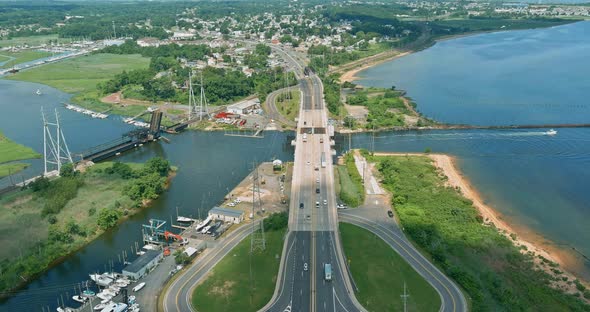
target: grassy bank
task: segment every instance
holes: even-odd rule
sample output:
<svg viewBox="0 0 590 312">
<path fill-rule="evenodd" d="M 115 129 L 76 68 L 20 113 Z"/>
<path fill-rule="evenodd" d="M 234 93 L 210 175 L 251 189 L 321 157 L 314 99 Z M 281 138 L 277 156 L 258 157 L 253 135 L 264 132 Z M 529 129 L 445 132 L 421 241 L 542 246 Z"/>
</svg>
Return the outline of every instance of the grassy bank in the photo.
<svg viewBox="0 0 590 312">
<path fill-rule="evenodd" d="M 133 215 L 163 191 L 167 180 L 169 166 L 167 161 L 153 159 L 144 164 L 101 163 L 89 168 L 84 174 L 63 169 L 61 178 L 53 180 L 39 179 L 24 190 L 0 198 L 0 234 L 9 239 L 5 239 L 0 254 L 0 271 L 0 290 L 4 291 L 25 283 L 44 270 L 52 263 L 82 247 L 100 235 L 107 229 L 114 226 L 126 216 Z"/>
<path fill-rule="evenodd" d="M 535 268 L 532 257 L 529 253 L 523 254 L 514 246 L 512 242 L 493 227 L 484 225 L 482 217 L 467 199 L 456 190 L 445 185 L 445 178 L 433 165 L 429 158 L 417 156 L 387 157 L 368 157 L 370 161 L 375 161 L 382 176 L 382 184 L 393 194 L 393 204 L 406 233 L 445 273 L 456 281 L 469 294 L 473 311 L 588 311 L 590 308 L 572 295 L 568 295 L 549 286 L 553 278 L 544 272 Z"/>
<path fill-rule="evenodd" d="M 28 167 L 28 164 L 22 163 L 7 163 L 10 162 L 34 158 L 40 158 L 40 155 L 30 148 L 16 143 L 12 141 L 6 137 L 0 132 L 0 178 L 8 175 L 13 174 Z"/>
<path fill-rule="evenodd" d="M 290 91 L 290 98 L 286 98 L 287 96 L 287 92 L 280 94 L 276 99 L 276 105 L 280 113 L 288 120 L 293 121 L 299 115 L 300 99 L 301 94 L 299 90 L 295 89 Z"/>
<path fill-rule="evenodd" d="M 357 207 L 363 204 L 365 196 L 364 187 L 362 183 L 362 178 L 358 172 L 352 154 L 348 152 L 344 157 L 345 164 L 337 167 L 339 187 L 339 197 L 341 201 L 350 207 Z"/>
<path fill-rule="evenodd" d="M 249 236 L 241 242 L 222 260 L 216 265 L 208 277 L 194 291 L 192 298 L 192 304 L 198 311 L 256 311 L 268 303 L 273 294 L 279 267 L 283 244 L 283 238 L 286 232 L 287 213 L 275 214 L 281 219 L 273 229 L 265 230 L 266 244 L 266 251 L 257 251 L 250 256 L 250 241 Z M 250 260 L 252 264 L 252 271 L 253 281 L 250 280 Z"/>
<path fill-rule="evenodd" d="M 38 59 L 46 57 L 52 54 L 48 52 L 38 51 L 26 50 L 24 51 L 16 52 L 12 52 L 4 51 L 0 52 L 0 62 L 8 61 L 6 63 L 0 66 L 0 68 L 8 68 L 13 66 L 19 64 L 32 61 Z"/>
<path fill-rule="evenodd" d="M 403 301 L 400 296 L 404 294 L 404 283 L 406 283 L 409 296 L 407 302 L 408 311 L 438 311 L 441 303 L 438 293 L 404 260 L 380 238 L 368 231 L 357 226 L 340 222 L 339 227 L 345 254 L 349 262 L 351 272 L 359 291 L 356 296 L 360 303 L 369 311 L 403 311 Z"/>
<path fill-rule="evenodd" d="M 20 72 L 7 78 L 13 80 L 21 80 L 45 84 L 69 93 L 75 93 L 92 91 L 96 90 L 96 85 L 100 82 L 108 80 L 116 74 L 120 73 L 125 70 L 142 69 L 148 67 L 150 59 L 136 55 L 96 54 L 73 58 Z"/>
<path fill-rule="evenodd" d="M 32 46 L 38 46 L 43 44 L 47 44 L 51 41 L 55 42 L 56 41 L 60 43 L 68 43 L 72 40 L 68 38 L 58 38 L 58 34 L 53 34 L 51 35 L 28 36 L 26 37 L 17 37 L 9 39 L 0 40 L 0 47 L 19 46 L 25 46 L 23 45 Z"/>
</svg>

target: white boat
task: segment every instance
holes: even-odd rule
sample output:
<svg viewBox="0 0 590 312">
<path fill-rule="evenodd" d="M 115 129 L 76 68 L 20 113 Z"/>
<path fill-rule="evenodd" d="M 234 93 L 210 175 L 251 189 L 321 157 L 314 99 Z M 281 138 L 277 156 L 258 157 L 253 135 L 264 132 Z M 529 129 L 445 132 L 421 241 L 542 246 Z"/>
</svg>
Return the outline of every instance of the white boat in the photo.
<svg viewBox="0 0 590 312">
<path fill-rule="evenodd" d="M 181 222 L 188 223 L 193 222 L 193 219 L 181 216 L 178 216 L 177 218 L 177 222 Z"/>
<path fill-rule="evenodd" d="M 110 300 L 114 297 L 113 296 L 111 293 L 105 292 L 104 291 L 99 293 L 98 292 L 97 297 L 103 300 Z"/>
<path fill-rule="evenodd" d="M 113 281 L 114 280 L 110 278 L 102 275 L 96 274 L 90 274 L 90 277 L 97 285 L 105 287 L 109 286 Z"/>
<path fill-rule="evenodd" d="M 557 131 L 553 129 L 549 129 L 551 130 L 545 132 L 544 134 L 546 135 L 553 136 L 557 134 Z"/>
<path fill-rule="evenodd" d="M 144 287 L 145 287 L 146 283 L 144 282 L 137 284 L 133 289 L 134 292 L 138 292 L 140 290 Z"/>
<path fill-rule="evenodd" d="M 88 298 L 77 295 L 76 295 L 72 297 L 72 301 L 73 300 L 80 303 L 85 303 L 88 299 Z"/>
<path fill-rule="evenodd" d="M 37 89 L 35 93 L 38 95 L 41 95 L 42 94 L 40 90 L 41 89 Z"/>
</svg>

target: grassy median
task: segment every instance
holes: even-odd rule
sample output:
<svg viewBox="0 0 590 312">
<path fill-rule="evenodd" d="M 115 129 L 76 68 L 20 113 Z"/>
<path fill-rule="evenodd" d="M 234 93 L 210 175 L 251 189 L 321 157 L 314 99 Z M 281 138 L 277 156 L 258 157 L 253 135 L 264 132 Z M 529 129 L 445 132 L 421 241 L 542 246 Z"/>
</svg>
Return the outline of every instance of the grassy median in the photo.
<svg viewBox="0 0 590 312">
<path fill-rule="evenodd" d="M 299 115 L 300 99 L 300 91 L 294 87 L 289 93 L 287 92 L 282 93 L 276 97 L 276 105 L 281 114 L 288 120 L 293 121 Z M 287 95 L 290 94 L 290 96 Z"/>
<path fill-rule="evenodd" d="M 192 298 L 192 305 L 198 311 L 238 311 L 243 312 L 256 311 L 264 306 L 272 297 L 275 287 L 283 245 L 283 239 L 286 232 L 287 213 L 275 214 L 282 217 L 281 226 L 265 232 L 266 242 L 266 250 L 254 252 L 250 260 L 250 235 L 240 243 L 216 265 L 206 280 L 195 289 Z M 250 262 L 252 270 L 252 279 L 250 279 Z M 269 221 L 270 216 L 265 222 Z"/>
<path fill-rule="evenodd" d="M 339 197 L 342 202 L 351 207 L 357 207 L 363 204 L 365 196 L 364 187 L 362 183 L 362 179 L 356 167 L 354 159 L 351 153 L 344 155 L 345 165 L 336 167 L 338 182 L 339 182 L 338 191 Z"/>
<path fill-rule="evenodd" d="M 356 296 L 360 303 L 369 311 L 403 311 L 403 301 L 401 296 L 404 292 L 404 284 L 405 282 L 408 296 L 407 301 L 408 311 L 438 311 L 441 305 L 439 294 L 423 278 L 384 241 L 372 233 L 357 226 L 345 223 L 339 224 L 345 255 L 347 256 L 352 274 L 359 291 Z"/>
</svg>

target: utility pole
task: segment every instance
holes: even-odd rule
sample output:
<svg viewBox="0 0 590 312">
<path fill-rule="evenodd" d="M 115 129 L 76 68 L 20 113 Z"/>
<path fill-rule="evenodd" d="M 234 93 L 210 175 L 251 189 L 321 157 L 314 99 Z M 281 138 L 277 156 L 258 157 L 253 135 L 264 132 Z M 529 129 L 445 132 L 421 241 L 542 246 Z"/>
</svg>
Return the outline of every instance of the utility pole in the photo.
<svg viewBox="0 0 590 312">
<path fill-rule="evenodd" d="M 258 207 L 260 212 L 262 210 L 261 205 L 262 205 L 260 191 L 260 185 L 258 169 L 258 165 L 255 161 L 253 164 L 253 171 L 252 202 L 252 218 L 254 218 L 256 214 L 256 208 L 257 204 L 256 195 L 258 195 Z M 264 232 L 263 219 L 261 219 L 258 226 L 253 227 L 251 238 L 251 244 L 250 253 L 252 253 L 256 250 L 265 250 L 265 237 Z"/>
<path fill-rule="evenodd" d="M 203 80 L 203 74 L 201 70 L 200 77 L 200 92 L 199 113 L 199 120 L 201 121 L 204 114 L 208 119 L 210 116 L 208 110 L 208 105 L 207 100 L 205 94 Z"/>
<path fill-rule="evenodd" d="M 404 294 L 399 297 L 402 297 L 404 304 L 404 312 L 407 312 L 407 299 L 409 296 L 406 291 L 406 284 L 404 281 Z"/>
<path fill-rule="evenodd" d="M 115 24 L 113 20 L 112 22 L 114 37 L 115 40 L 117 38 Z"/>
<path fill-rule="evenodd" d="M 42 115 L 44 130 L 43 138 L 44 142 L 44 175 L 48 175 L 48 164 L 56 164 L 58 172 L 60 171 L 62 164 L 68 163 L 74 163 L 72 158 L 60 125 L 59 116 L 56 108 L 55 113 L 55 123 L 48 122 L 42 109 L 41 111 Z M 52 134 L 50 130 L 50 126 L 56 127 L 56 133 Z"/>
</svg>

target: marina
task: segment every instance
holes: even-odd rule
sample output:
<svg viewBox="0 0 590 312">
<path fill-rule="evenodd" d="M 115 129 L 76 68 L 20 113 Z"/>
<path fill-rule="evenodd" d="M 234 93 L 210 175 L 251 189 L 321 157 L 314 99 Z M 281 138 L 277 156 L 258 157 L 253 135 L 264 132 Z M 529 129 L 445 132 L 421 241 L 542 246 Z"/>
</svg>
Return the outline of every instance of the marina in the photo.
<svg viewBox="0 0 590 312">
<path fill-rule="evenodd" d="M 65 107 L 70 110 L 91 116 L 93 118 L 104 119 L 108 117 L 108 115 L 103 112 L 104 113 L 95 112 L 91 110 L 85 109 L 81 107 L 74 105 L 65 103 Z M 37 92 L 41 92 L 38 89 Z"/>
</svg>

